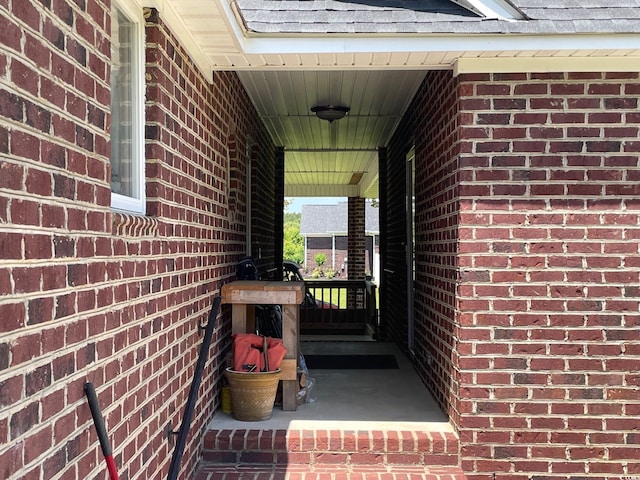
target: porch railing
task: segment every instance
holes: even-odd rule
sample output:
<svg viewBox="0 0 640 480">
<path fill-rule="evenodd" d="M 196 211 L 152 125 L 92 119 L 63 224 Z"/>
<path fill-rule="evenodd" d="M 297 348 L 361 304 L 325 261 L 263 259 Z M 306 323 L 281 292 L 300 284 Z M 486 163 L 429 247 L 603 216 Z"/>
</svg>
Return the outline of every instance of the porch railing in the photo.
<svg viewBox="0 0 640 480">
<path fill-rule="evenodd" d="M 364 334 L 368 333 L 377 334 L 379 326 L 377 303 L 377 289 L 375 284 L 367 280 L 305 280 L 305 285 L 309 296 L 300 311 L 300 328 L 302 334 Z"/>
</svg>

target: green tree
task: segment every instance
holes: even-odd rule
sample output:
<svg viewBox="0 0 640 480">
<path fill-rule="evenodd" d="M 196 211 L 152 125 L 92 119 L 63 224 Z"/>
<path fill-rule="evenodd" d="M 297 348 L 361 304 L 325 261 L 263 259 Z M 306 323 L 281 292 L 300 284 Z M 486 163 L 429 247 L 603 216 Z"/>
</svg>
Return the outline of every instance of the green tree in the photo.
<svg viewBox="0 0 640 480">
<path fill-rule="evenodd" d="M 283 255 L 284 259 L 294 261 L 300 264 L 304 264 L 304 239 L 300 234 L 301 213 L 285 213 L 284 218 L 284 242 Z"/>
<path fill-rule="evenodd" d="M 327 260 L 326 254 L 322 253 L 319 253 L 315 255 L 315 261 L 318 266 L 321 267 L 326 263 L 326 258 Z"/>
</svg>

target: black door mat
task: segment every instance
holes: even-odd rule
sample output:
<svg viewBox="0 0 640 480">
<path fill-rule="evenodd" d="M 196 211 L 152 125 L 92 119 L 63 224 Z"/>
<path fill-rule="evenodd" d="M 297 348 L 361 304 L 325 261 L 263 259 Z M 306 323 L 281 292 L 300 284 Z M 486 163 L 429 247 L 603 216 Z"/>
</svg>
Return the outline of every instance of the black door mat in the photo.
<svg viewBox="0 0 640 480">
<path fill-rule="evenodd" d="M 348 329 L 340 328 L 342 329 L 320 328 L 309 328 L 301 327 L 301 335 L 337 335 L 335 336 L 344 335 L 363 335 L 364 333 L 362 328 L 352 329 Z"/>
<path fill-rule="evenodd" d="M 399 367 L 394 355 L 304 355 L 305 362 L 308 369 L 398 369 Z"/>
</svg>

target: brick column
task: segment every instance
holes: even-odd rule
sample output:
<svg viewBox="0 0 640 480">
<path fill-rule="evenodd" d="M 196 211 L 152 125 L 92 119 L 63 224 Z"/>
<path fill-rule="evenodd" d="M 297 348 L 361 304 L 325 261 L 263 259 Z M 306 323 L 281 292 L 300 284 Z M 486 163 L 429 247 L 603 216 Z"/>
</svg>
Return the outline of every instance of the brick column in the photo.
<svg viewBox="0 0 640 480">
<path fill-rule="evenodd" d="M 349 197 L 348 202 L 348 238 L 347 242 L 348 248 L 348 253 L 347 278 L 350 280 L 359 280 L 365 278 L 365 199 L 360 197 Z"/>
</svg>

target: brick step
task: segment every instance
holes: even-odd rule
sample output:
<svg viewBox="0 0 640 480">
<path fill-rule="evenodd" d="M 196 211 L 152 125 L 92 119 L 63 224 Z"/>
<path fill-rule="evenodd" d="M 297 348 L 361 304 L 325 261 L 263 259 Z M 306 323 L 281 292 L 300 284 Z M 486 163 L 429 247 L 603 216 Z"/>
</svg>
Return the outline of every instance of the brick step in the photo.
<svg viewBox="0 0 640 480">
<path fill-rule="evenodd" d="M 341 469 L 372 471 L 378 472 L 401 467 L 414 468 L 425 473 L 436 467 L 457 467 L 459 463 L 459 442 L 457 436 L 452 432 L 412 430 L 351 430 L 293 429 L 283 430 L 261 430 L 255 429 L 211 430 L 204 437 L 203 464 L 208 468 L 236 466 L 242 468 L 261 465 L 266 468 L 286 468 L 300 465 L 307 469 L 307 473 L 319 471 L 339 465 Z"/>
<path fill-rule="evenodd" d="M 433 467 L 400 465 L 396 466 L 356 465 L 346 466 L 342 464 L 328 464 L 313 466 L 304 464 L 274 465 L 247 465 L 243 466 L 216 464 L 205 464 L 199 470 L 194 480 L 334 480 L 431 480 L 467 480 L 465 475 L 458 466 L 437 466 Z"/>
</svg>

